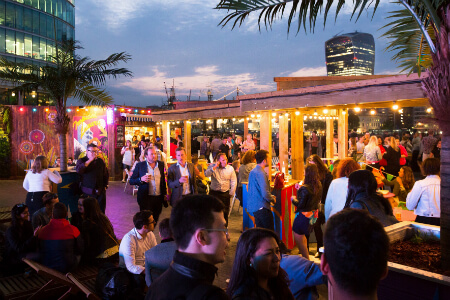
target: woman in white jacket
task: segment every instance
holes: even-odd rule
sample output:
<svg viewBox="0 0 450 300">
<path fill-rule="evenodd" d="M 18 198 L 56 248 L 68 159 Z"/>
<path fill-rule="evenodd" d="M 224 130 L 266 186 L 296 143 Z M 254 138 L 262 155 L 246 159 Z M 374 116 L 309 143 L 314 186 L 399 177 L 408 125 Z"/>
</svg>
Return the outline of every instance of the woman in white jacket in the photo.
<svg viewBox="0 0 450 300">
<path fill-rule="evenodd" d="M 409 210 L 414 210 L 414 212 L 417 216 L 415 220 L 416 222 L 439 226 L 440 226 L 440 196 L 441 180 L 439 175 L 440 173 L 440 161 L 436 158 L 427 158 L 422 164 L 421 168 L 423 175 L 427 177 L 425 179 L 416 181 L 411 191 L 408 195 L 406 201 L 406 205 Z"/>
<path fill-rule="evenodd" d="M 42 199 L 43 195 L 51 191 L 51 186 L 52 182 L 58 184 L 62 182 L 62 178 L 56 170 L 52 172 L 48 169 L 48 162 L 46 156 L 37 156 L 32 167 L 28 172 L 24 180 L 23 185 L 24 189 L 28 191 L 26 198 L 26 205 L 28 206 L 29 212 L 31 218 L 35 212 L 44 206 Z"/>
</svg>

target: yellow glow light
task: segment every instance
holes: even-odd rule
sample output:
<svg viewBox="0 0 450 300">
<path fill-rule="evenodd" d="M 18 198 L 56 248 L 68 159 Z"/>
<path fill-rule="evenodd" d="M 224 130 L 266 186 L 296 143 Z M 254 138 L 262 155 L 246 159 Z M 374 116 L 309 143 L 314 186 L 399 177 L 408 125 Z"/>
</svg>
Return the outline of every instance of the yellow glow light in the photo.
<svg viewBox="0 0 450 300">
<path fill-rule="evenodd" d="M 299 116 L 297 115 L 300 115 L 300 113 L 301 112 L 297 111 L 296 110 L 295 115 Z"/>
</svg>

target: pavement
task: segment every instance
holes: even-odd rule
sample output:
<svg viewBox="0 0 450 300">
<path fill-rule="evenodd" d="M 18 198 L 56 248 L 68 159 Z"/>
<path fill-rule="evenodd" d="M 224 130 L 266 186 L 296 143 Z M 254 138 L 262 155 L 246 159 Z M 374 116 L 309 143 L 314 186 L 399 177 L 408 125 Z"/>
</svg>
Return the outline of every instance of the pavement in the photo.
<svg viewBox="0 0 450 300">
<path fill-rule="evenodd" d="M 106 214 L 112 223 L 117 238 L 120 239 L 129 231 L 134 227 L 132 220 L 135 213 L 139 211 L 139 207 L 136 198 L 136 194 L 132 196 L 132 186 L 128 185 L 124 192 L 125 184 L 119 181 L 111 181 L 107 193 Z M 239 202 L 236 201 L 229 219 L 229 229 L 230 241 L 224 264 L 218 265 L 218 273 L 216 278 L 214 284 L 222 288 L 226 288 L 226 280 L 230 277 L 236 249 L 237 242 L 241 233 L 242 227 L 242 207 L 238 212 Z M 0 180 L 0 207 L 11 207 L 15 204 L 25 202 L 26 192 L 22 186 L 22 180 Z M 320 299 L 327 299 L 327 288 L 324 284 L 318 287 Z M 170 217 L 171 207 L 163 208 L 162 212 L 160 216 L 160 220 Z M 316 251 L 316 243 L 310 243 L 310 259 L 314 259 L 314 254 Z M 158 244 L 160 241 L 157 225 L 154 231 Z M 291 254 L 298 254 L 298 249 L 294 248 Z M 315 262 L 320 264 L 320 260 L 316 259 Z"/>
</svg>

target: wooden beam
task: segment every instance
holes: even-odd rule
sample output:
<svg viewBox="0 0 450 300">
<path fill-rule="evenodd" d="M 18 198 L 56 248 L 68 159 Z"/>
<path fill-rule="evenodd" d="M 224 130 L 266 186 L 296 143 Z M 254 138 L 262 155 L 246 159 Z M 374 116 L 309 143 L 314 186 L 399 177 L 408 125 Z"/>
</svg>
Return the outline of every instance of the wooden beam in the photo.
<svg viewBox="0 0 450 300">
<path fill-rule="evenodd" d="M 346 110 L 341 109 L 339 110 L 338 123 L 338 155 L 339 159 L 342 159 L 347 157 L 348 151 L 348 111 Z"/>
<path fill-rule="evenodd" d="M 166 155 L 168 161 L 170 157 L 170 122 L 166 121 L 162 121 L 162 125 L 163 145 L 163 149 Z"/>
<path fill-rule="evenodd" d="M 186 152 L 187 160 L 191 161 L 191 140 L 192 142 L 191 133 L 191 123 L 188 119 L 187 121 L 184 121 L 184 139 L 183 143 L 186 150 Z"/>
<path fill-rule="evenodd" d="M 326 158 L 333 158 L 334 156 L 334 120 L 332 119 L 326 119 Z"/>
<path fill-rule="evenodd" d="M 289 134 L 288 117 L 282 116 L 280 116 L 278 121 L 279 125 L 279 155 L 280 167 L 280 171 L 283 166 L 283 162 L 286 169 L 286 172 L 288 172 L 288 158 Z M 288 175 L 287 173 L 284 175 Z"/>
<path fill-rule="evenodd" d="M 272 156 L 272 131 L 271 112 L 266 111 L 268 112 L 263 112 L 261 113 L 260 124 L 260 149 L 263 150 L 267 150 L 269 153 L 269 157 L 267 162 L 268 164 L 268 173 L 269 181 L 271 178 Z"/>
<path fill-rule="evenodd" d="M 299 115 L 292 114 L 291 119 L 291 162 L 292 178 L 296 180 L 302 180 L 304 172 L 303 173 L 304 165 L 304 159 L 303 130 L 304 128 L 303 123 L 304 117 L 301 111 Z"/>
<path fill-rule="evenodd" d="M 243 141 L 245 141 L 247 137 L 248 133 L 248 122 L 247 118 L 244 118 L 244 134 Z"/>
</svg>

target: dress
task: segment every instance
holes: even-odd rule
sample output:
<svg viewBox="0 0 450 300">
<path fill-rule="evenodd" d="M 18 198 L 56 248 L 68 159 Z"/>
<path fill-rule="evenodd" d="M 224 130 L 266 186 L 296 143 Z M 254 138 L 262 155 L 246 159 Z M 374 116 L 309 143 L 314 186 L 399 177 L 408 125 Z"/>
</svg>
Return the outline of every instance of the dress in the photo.
<svg viewBox="0 0 450 300">
<path fill-rule="evenodd" d="M 293 225 L 292 229 L 296 234 L 303 235 L 309 235 L 313 229 L 313 225 L 316 223 L 318 216 L 318 212 L 319 206 L 321 199 L 322 193 L 321 189 L 315 196 L 311 186 L 304 184 L 297 192 L 297 199 L 292 201 L 296 208 L 296 216 Z"/>
<path fill-rule="evenodd" d="M 124 147 L 123 146 L 122 151 L 125 151 L 123 155 L 123 159 L 122 162 L 124 170 L 126 167 L 129 171 L 133 163 L 133 159 L 132 148 L 127 150 L 126 151 L 126 147 Z"/>
<path fill-rule="evenodd" d="M 204 300 L 227 300 L 229 299 L 226 293 L 221 289 L 217 287 L 213 288 L 212 284 L 218 270 L 215 266 L 183 254 L 177 251 L 176 251 L 169 269 L 156 279 L 149 288 L 145 300 L 152 300 L 179 299 L 185 299 L 191 295 L 199 285 L 207 285 L 214 289 L 209 293 L 207 297 L 201 298 Z"/>
<path fill-rule="evenodd" d="M 58 184 L 62 182 L 62 178 L 56 170 L 52 172 L 48 169 L 44 169 L 39 173 L 33 173 L 32 171 L 28 171 L 25 177 L 23 184 L 24 189 L 27 190 L 26 204 L 29 210 L 30 216 L 32 216 L 38 210 L 45 206 L 43 204 L 42 198 L 46 193 L 51 191 L 52 182 Z"/>
</svg>

